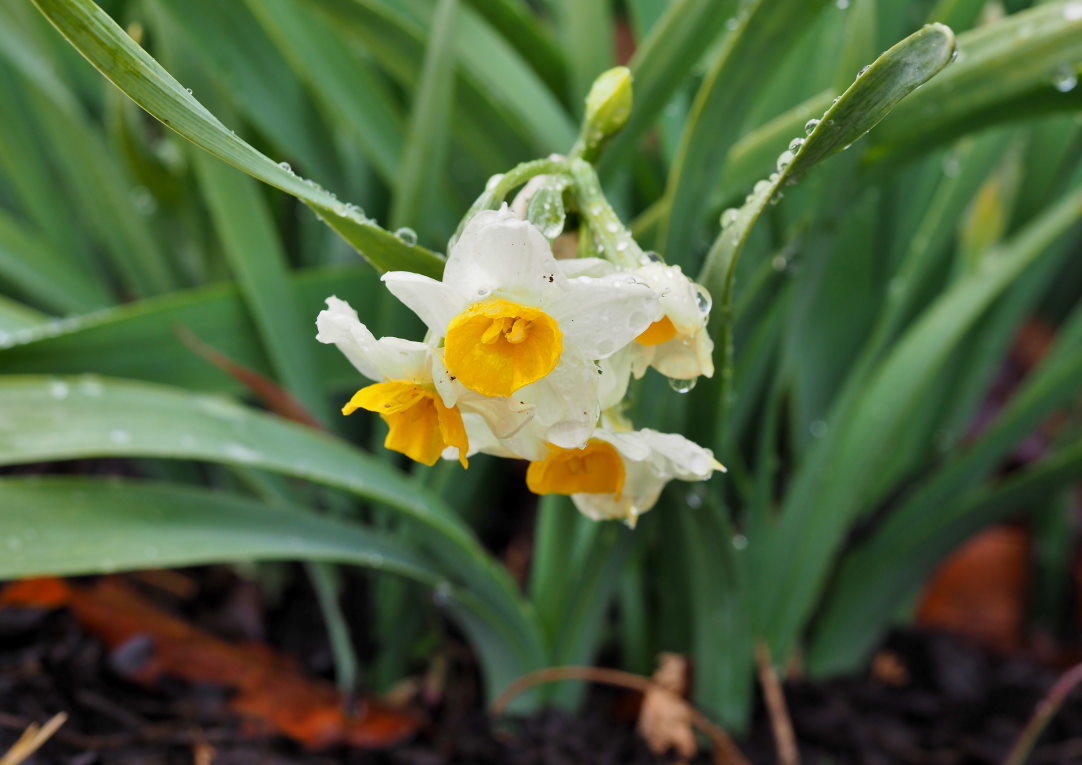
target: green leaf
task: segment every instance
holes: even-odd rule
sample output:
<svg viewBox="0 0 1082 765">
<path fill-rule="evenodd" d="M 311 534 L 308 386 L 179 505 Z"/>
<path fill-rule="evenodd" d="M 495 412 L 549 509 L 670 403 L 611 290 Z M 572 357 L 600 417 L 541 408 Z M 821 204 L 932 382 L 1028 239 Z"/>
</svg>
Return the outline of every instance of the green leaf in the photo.
<svg viewBox="0 0 1082 765">
<path fill-rule="evenodd" d="M 347 129 L 350 136 L 382 179 L 389 183 L 396 176 L 403 145 L 404 121 L 400 104 L 371 62 L 353 52 L 325 19 L 308 11 L 294 0 L 246 0 L 249 10 L 260 21 L 328 114 Z"/>
<path fill-rule="evenodd" d="M 996 23 L 966 32 L 958 37 L 959 58 L 953 66 L 901 106 L 876 132 L 869 159 L 890 158 L 905 160 L 915 153 L 967 132 L 983 129 L 995 123 L 1034 117 L 1042 112 L 1078 109 L 1082 92 L 1078 87 L 1062 93 L 1055 85 L 1057 79 L 1082 70 L 1082 15 L 1077 12 L 1077 0 L 1047 3 L 1009 16 Z"/>
<path fill-rule="evenodd" d="M 28 330 L 47 321 L 48 317 L 41 313 L 6 297 L 0 296 L 0 337 L 0 348 L 12 342 L 8 337 L 8 333 L 12 333 L 22 330 Z"/>
<path fill-rule="evenodd" d="M 421 79 L 414 96 L 408 133 L 395 182 L 390 218 L 392 226 L 399 227 L 424 219 L 424 211 L 431 206 L 433 199 L 433 178 L 442 176 L 446 170 L 447 148 L 455 79 L 455 29 L 458 0 L 440 0 L 434 14 Z"/>
<path fill-rule="evenodd" d="M 6 554 L 0 558 L 0 579 L 44 575 L 81 575 L 151 567 L 179 566 L 242 560 L 306 560 L 353 564 L 397 574 L 435 588 L 439 600 L 478 647 L 494 694 L 531 666 L 522 664 L 521 647 L 491 603 L 471 592 L 454 588 L 445 573 L 426 556 L 362 527 L 277 505 L 269 505 L 223 492 L 167 485 L 68 478 L 11 478 L 0 480 L 0 535 Z"/>
<path fill-rule="evenodd" d="M 1063 328 L 1052 351 L 981 437 L 908 493 L 871 537 L 846 557 L 831 590 L 807 661 L 814 672 L 826 672 L 850 668 L 871 650 L 880 631 L 901 598 L 929 574 L 931 565 L 962 539 L 944 531 L 974 510 L 958 500 L 975 490 L 1007 453 L 1056 409 L 1074 398 L 1082 384 L 1082 310 L 1076 310 L 1073 321 Z M 977 513 L 972 517 L 991 522 Z"/>
<path fill-rule="evenodd" d="M 490 612 L 488 639 L 503 647 L 492 654 L 487 679 L 490 691 L 497 692 L 519 674 L 540 665 L 543 654 L 538 626 L 518 595 L 505 570 L 485 552 L 466 525 L 435 496 L 421 489 L 385 462 L 365 455 L 330 436 L 237 406 L 226 400 L 147 385 L 91 378 L 11 377 L 0 379 L 0 409 L 13 414 L 0 422 L 0 464 L 19 464 L 87 456 L 126 456 L 195 459 L 260 469 L 321 483 L 387 506 L 414 522 L 420 542 L 449 575 L 463 582 L 463 597 L 478 598 Z M 499 635 L 493 633 L 493 621 L 499 628 Z"/>
<path fill-rule="evenodd" d="M 582 103 L 594 80 L 604 71 L 614 66 L 612 0 L 558 0 L 554 5 L 557 29 L 567 56 L 570 73 L 569 90 L 569 99 L 577 111 L 581 111 Z"/>
<path fill-rule="evenodd" d="M 0 480 L 0 540 L 4 541 L 5 556 L 0 557 L 0 579 L 48 575 L 74 576 L 130 569 L 185 566 L 232 561 L 277 559 L 326 560 L 362 565 L 402 575 L 433 586 L 445 577 L 427 558 L 365 528 L 285 506 L 268 504 L 220 491 L 150 483 L 79 478 L 8 478 Z"/>
<path fill-rule="evenodd" d="M 628 122 L 606 147 L 601 163 L 602 170 L 607 174 L 622 166 L 657 120 L 666 105 L 683 86 L 688 75 L 719 36 L 738 5 L 734 0 L 676 0 L 669 3 L 664 15 L 654 24 L 648 35 L 637 48 L 629 64 L 634 77 L 634 107 Z"/>
<path fill-rule="evenodd" d="M 442 272 L 442 258 L 422 247 L 407 244 L 376 225 L 356 208 L 341 202 L 313 182 L 304 180 L 258 151 L 226 128 L 91 0 L 34 0 L 36 6 L 63 35 L 104 75 L 149 113 L 188 140 L 253 177 L 292 195 L 309 205 L 323 221 L 340 235 L 379 270 L 402 269 L 439 277 Z"/>
<path fill-rule="evenodd" d="M 185 328 L 206 341 L 233 360 L 264 375 L 274 374 L 269 358 L 235 285 L 216 285 L 154 298 L 76 318 L 40 322 L 40 326 L 27 327 L 0 341 L 0 366 L 7 374 L 67 374 L 90 373 L 168 384 L 206 392 L 246 392 L 237 381 L 192 352 L 177 336 L 177 328 Z M 291 278 L 292 298 L 302 315 L 311 317 L 311 333 L 315 334 L 314 320 L 329 295 L 336 294 L 356 306 L 370 302 L 379 283 L 369 268 L 336 266 L 301 272 Z M 335 349 L 314 343 L 315 377 L 330 391 L 355 387 L 360 377 Z"/>
<path fill-rule="evenodd" d="M 0 277 L 40 304 L 59 313 L 77 313 L 108 305 L 108 297 L 97 282 L 85 270 L 76 268 L 53 249 L 54 245 L 30 230 L 19 220 L 0 209 Z"/>
<path fill-rule="evenodd" d="M 770 543 L 768 562 L 772 576 L 757 583 L 760 627 L 780 656 L 789 651 L 823 584 L 831 558 L 842 541 L 845 530 L 858 513 L 908 421 L 922 404 L 921 395 L 984 310 L 1082 216 L 1082 192 L 1077 192 L 1055 206 L 1009 242 L 983 260 L 982 268 L 944 293 L 894 346 L 892 351 L 854 400 L 842 402 L 832 419 L 834 427 L 803 465 L 792 483 Z"/>
<path fill-rule="evenodd" d="M 778 171 L 756 185 L 741 208 L 728 210 L 722 217 L 722 231 L 710 249 L 698 279 L 716 296 L 721 296 L 717 321 L 721 323 L 722 372 L 720 382 L 721 392 L 715 399 L 723 414 L 730 403 L 729 390 L 732 372 L 731 316 L 732 286 L 738 259 L 752 229 L 765 209 L 785 185 L 820 161 L 847 147 L 874 127 L 896 104 L 950 63 L 954 49 L 954 36 L 949 29 L 940 25 L 929 25 L 900 42 L 879 57 L 833 104 L 818 122 L 812 123 L 808 135 L 793 151 L 787 149 L 779 158 Z"/>
<path fill-rule="evenodd" d="M 669 173 L 666 193 L 670 201 L 668 217 L 663 226 L 663 252 L 669 260 L 687 267 L 694 262 L 704 221 L 700 200 L 708 196 L 720 176 L 727 157 L 743 125 L 743 116 L 771 71 L 767 66 L 749 67 L 746 62 L 769 60 L 790 45 L 828 4 L 828 0 L 751 0 L 737 17 L 737 25 L 727 37 L 696 95 L 677 154 Z"/>
<path fill-rule="evenodd" d="M 269 211 L 254 181 L 200 152 L 195 158 L 195 165 L 206 200 L 232 271 L 276 375 L 314 416 L 326 423 L 329 419 L 330 412 L 314 368 L 316 344 L 311 334 L 313 316 L 302 316 L 293 295 L 286 257 Z M 214 344 L 216 333 L 201 340 Z"/>
</svg>

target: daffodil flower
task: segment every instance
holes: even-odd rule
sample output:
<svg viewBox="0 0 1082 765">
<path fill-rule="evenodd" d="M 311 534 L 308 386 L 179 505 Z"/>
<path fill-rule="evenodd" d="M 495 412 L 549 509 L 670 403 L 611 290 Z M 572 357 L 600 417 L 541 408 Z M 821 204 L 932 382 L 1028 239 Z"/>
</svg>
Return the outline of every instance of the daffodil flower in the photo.
<svg viewBox="0 0 1082 765">
<path fill-rule="evenodd" d="M 341 411 L 347 416 L 359 408 L 378 413 L 390 428 L 384 447 L 400 452 L 421 463 L 432 466 L 447 447 L 455 447 L 463 466 L 468 467 L 469 444 L 461 412 L 457 406 L 447 406 L 436 389 L 432 376 L 433 349 L 426 344 L 393 337 L 375 338 L 347 302 L 330 296 L 326 309 L 317 317 L 318 341 L 336 346 L 362 375 L 378 382 L 358 390 Z"/>
<path fill-rule="evenodd" d="M 662 263 L 648 263 L 633 272 L 659 294 L 664 314 L 635 339 L 636 348 L 632 360 L 632 371 L 638 378 L 644 374 L 647 367 L 652 366 L 665 376 L 675 379 L 692 379 L 702 376 L 712 377 L 714 370 L 712 357 L 713 345 L 707 329 L 711 301 L 705 289 L 685 276 L 679 266 L 669 266 Z"/>
<path fill-rule="evenodd" d="M 599 427 L 583 449 L 568 449 L 550 445 L 547 454 L 541 459 L 531 462 L 527 472 L 527 486 L 534 494 L 569 494 L 579 511 L 593 520 L 620 519 L 633 527 L 639 516 L 652 508 L 669 480 L 706 480 L 717 470 L 725 470 L 710 451 L 677 434 L 662 433 L 651 429 L 623 432 Z"/>
<path fill-rule="evenodd" d="M 630 343 L 662 315 L 657 294 L 637 276 L 615 273 L 596 278 L 568 278 L 561 270 L 544 236 L 534 227 L 505 210 L 480 212 L 471 218 L 450 251 L 442 282 L 412 272 L 389 272 L 382 277 L 389 290 L 426 323 L 431 342 L 442 345 L 442 360 L 451 380 L 483 396 L 508 398 L 517 409 L 532 409 L 536 423 L 547 427 L 546 439 L 561 446 L 579 447 L 588 439 L 599 417 L 597 360 L 607 358 Z"/>
<path fill-rule="evenodd" d="M 680 266 L 651 262 L 630 271 L 621 271 L 610 262 L 596 258 L 584 258 L 559 262 L 566 276 L 610 276 L 616 273 L 628 273 L 641 280 L 657 292 L 663 313 L 627 347 L 621 355 L 627 355 L 617 366 L 628 365 L 636 378 L 641 378 L 651 366 L 669 378 L 686 380 L 713 375 L 713 343 L 707 330 L 711 301 L 705 289 L 684 275 Z"/>
</svg>

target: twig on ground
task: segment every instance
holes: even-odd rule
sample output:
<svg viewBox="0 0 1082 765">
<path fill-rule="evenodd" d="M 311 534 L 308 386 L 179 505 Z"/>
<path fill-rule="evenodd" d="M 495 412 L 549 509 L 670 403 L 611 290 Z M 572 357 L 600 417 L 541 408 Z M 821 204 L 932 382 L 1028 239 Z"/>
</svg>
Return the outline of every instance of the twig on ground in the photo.
<svg viewBox="0 0 1082 765">
<path fill-rule="evenodd" d="M 800 758 L 790 717 L 787 708 L 782 687 L 772 663 L 769 651 L 765 643 L 761 640 L 757 642 L 755 650 L 759 677 L 763 690 L 764 698 L 779 759 L 780 765 L 800 765 Z"/>
<path fill-rule="evenodd" d="M 703 715 L 686 700 L 647 678 L 630 673 L 612 669 L 581 666 L 565 666 L 542 669 L 520 677 L 507 688 L 491 705 L 491 714 L 498 715 L 503 713 L 512 700 L 526 690 L 536 685 L 569 680 L 581 680 L 626 688 L 644 693 L 648 691 L 668 694 L 681 703 L 687 705 L 693 722 L 713 743 L 715 765 L 750 765 L 726 732 Z"/>
<path fill-rule="evenodd" d="M 1030 719 L 1004 761 L 1004 765 L 1023 765 L 1027 759 L 1042 732 L 1071 692 L 1082 680 L 1082 664 L 1077 664 L 1066 672 L 1056 681 L 1036 707 Z"/>
<path fill-rule="evenodd" d="M 0 758 L 0 765 L 18 765 L 33 755 L 67 720 L 67 713 L 59 712 L 43 725 L 31 722 L 5 755 Z"/>
</svg>

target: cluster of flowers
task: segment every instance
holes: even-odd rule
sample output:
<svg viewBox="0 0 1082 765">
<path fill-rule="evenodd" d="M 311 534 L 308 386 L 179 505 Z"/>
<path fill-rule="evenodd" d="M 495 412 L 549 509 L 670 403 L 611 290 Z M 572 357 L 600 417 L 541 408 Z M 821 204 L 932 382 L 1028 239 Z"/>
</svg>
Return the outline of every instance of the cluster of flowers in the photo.
<svg viewBox="0 0 1082 765">
<path fill-rule="evenodd" d="M 428 325 L 425 343 L 393 337 L 375 338 L 347 303 L 332 296 L 317 319 L 318 341 L 335 345 L 372 384 L 359 390 L 343 408 L 344 415 L 362 409 L 379 413 L 390 428 L 384 445 L 429 466 L 442 457 L 468 466 L 468 458 L 477 452 L 528 460 L 527 485 L 536 494 L 569 494 L 580 511 L 594 520 L 619 519 L 633 525 L 638 516 L 652 507 L 669 479 L 704 480 L 722 468 L 711 452 L 679 435 L 634 428 L 621 411 L 630 376 L 641 377 L 651 365 L 670 378 L 689 379 L 713 373 L 711 342 L 706 330 L 707 314 L 699 288 L 677 267 L 649 261 L 629 271 L 597 258 L 556 260 L 543 233 L 505 208 L 475 213 L 451 247 L 441 282 L 412 272 L 390 272 L 381 277 L 389 290 Z"/>
</svg>

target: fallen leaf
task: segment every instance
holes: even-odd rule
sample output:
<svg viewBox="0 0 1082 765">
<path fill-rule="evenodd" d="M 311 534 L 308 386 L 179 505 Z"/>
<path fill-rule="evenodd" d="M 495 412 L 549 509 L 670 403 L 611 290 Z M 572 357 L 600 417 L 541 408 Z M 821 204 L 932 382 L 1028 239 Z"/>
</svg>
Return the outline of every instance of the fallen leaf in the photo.
<svg viewBox="0 0 1082 765">
<path fill-rule="evenodd" d="M 163 675 L 235 689 L 232 708 L 248 720 L 251 732 L 280 732 L 314 749 L 341 744 L 362 748 L 388 747 L 413 735 L 422 721 L 417 713 L 392 707 L 374 699 L 362 700 L 354 714 L 347 714 L 345 700 L 332 685 L 304 676 L 294 662 L 259 642 L 231 643 L 200 629 L 152 604 L 119 577 L 104 577 L 87 586 L 70 584 L 58 579 L 27 580 L 11 584 L 0 593 L 0 605 L 54 608 L 67 606 L 82 626 L 113 649 L 120 649 L 138 638 L 151 645 L 140 665 L 130 668 L 131 679 L 150 684 Z"/>
<path fill-rule="evenodd" d="M 685 657 L 674 653 L 662 653 L 659 657 L 659 666 L 651 678 L 657 687 L 645 691 L 639 714 L 637 729 L 653 754 L 660 757 L 674 751 L 679 757 L 678 763 L 686 763 L 698 753 L 691 708 L 683 699 L 687 691 L 688 664 Z"/>
<path fill-rule="evenodd" d="M 972 537 L 941 564 L 924 589 L 917 611 L 917 624 L 937 628 L 963 635 L 991 649 L 1005 653 L 1016 651 L 1022 644 L 1030 570 L 1028 538 L 1023 530 L 1009 526 L 994 526 Z"/>
</svg>

